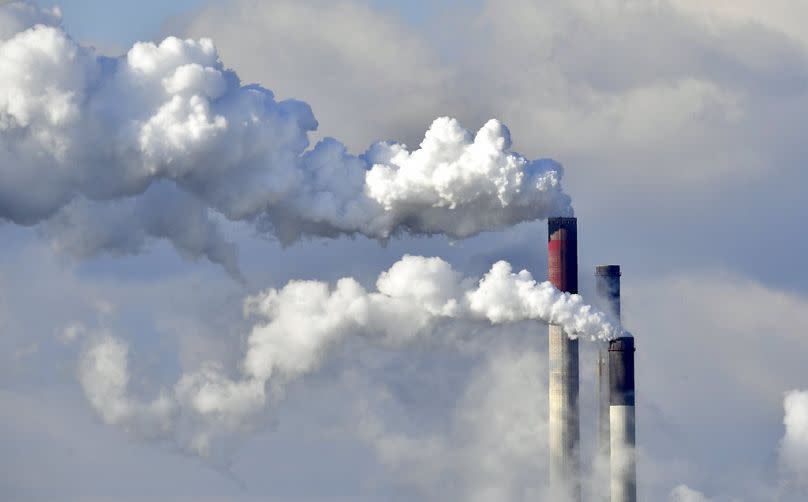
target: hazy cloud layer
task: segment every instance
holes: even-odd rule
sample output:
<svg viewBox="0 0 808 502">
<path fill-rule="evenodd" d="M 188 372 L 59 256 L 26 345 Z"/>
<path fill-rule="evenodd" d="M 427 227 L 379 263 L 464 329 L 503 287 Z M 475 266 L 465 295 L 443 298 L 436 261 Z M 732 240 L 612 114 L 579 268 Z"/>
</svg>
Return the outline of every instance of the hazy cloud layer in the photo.
<svg viewBox="0 0 808 502">
<path fill-rule="evenodd" d="M 207 36 L 216 40 L 224 59 L 235 67 L 245 80 L 252 82 L 272 82 L 272 88 L 282 97 L 305 99 L 316 112 L 323 134 L 343 138 L 352 150 L 364 149 L 369 142 L 398 136 L 411 143 L 420 140 L 421 131 L 435 116 L 448 114 L 448 109 L 457 110 L 461 100 L 452 96 L 456 84 L 452 67 L 441 60 L 426 40 L 393 15 L 385 15 L 366 2 L 314 0 L 306 3 L 289 0 L 273 1 L 271 5 L 255 0 L 232 2 L 214 2 L 193 16 L 177 21 L 184 32 L 194 37 Z M 362 118 L 345 127 L 346 118 L 358 114 Z"/>
<path fill-rule="evenodd" d="M 225 238 L 219 225 L 211 216 L 205 204 L 195 196 L 164 182 L 150 186 L 141 196 L 106 202 L 95 202 L 84 199 L 74 200 L 40 226 L 39 231 L 49 242 L 55 252 L 83 259 L 91 258 L 104 253 L 119 256 L 140 254 L 148 247 L 150 238 L 166 238 L 182 256 L 195 259 L 203 256 L 213 263 L 221 265 L 233 278 L 243 281 L 237 257 L 236 245 Z"/>
<path fill-rule="evenodd" d="M 544 408 L 532 408 L 545 400 L 545 330 L 517 323 L 510 329 L 441 326 L 449 346 L 427 344 L 375 351 L 365 338 L 337 346 L 323 366 L 286 389 L 283 406 L 273 408 L 278 424 L 242 443 L 232 467 L 251 487 L 244 498 L 266 494 L 302 500 L 314 475 L 323 489 L 376 500 L 372 493 L 414 493 L 429 501 L 432 494 L 467 494 L 487 486 L 491 492 L 522 501 L 546 458 L 531 456 L 535 448 L 541 451 Z M 780 305 L 786 311 L 806 312 L 804 299 L 730 277 L 689 276 L 645 282 L 627 274 L 624 284 L 626 322 L 638 332 L 638 415 L 641 419 L 641 494 L 665 500 L 672 488 L 683 482 L 719 500 L 773 500 L 770 487 L 760 487 L 761 474 L 777 452 L 783 417 L 781 388 L 796 388 L 802 379 L 804 347 L 800 330 L 789 331 L 783 313 L 773 312 L 785 322 L 768 332 L 782 335 L 763 340 L 758 327 L 741 319 L 732 324 L 738 312 Z M 48 258 L 48 250 L 22 250 L 16 260 L 37 258 L 42 265 L 37 273 L 27 272 L 13 262 L 0 266 L 3 292 L 13 283 L 20 284 L 14 296 L 0 295 L 5 345 L 23 347 L 36 340 L 42 349 L 23 363 L 11 361 L 11 349 L 3 366 L 7 382 L 21 381 L 28 374 L 64 390 L 62 400 L 39 402 L 23 390 L 12 394 L 35 402 L 6 410 L 8 428 L 27 438 L 37 430 L 28 413 L 47 416 L 51 401 L 75 435 L 51 439 L 51 458 L 61 459 L 64 447 L 103 440 L 111 445 L 106 457 L 126 453 L 169 470 L 161 474 L 133 466 L 126 480 L 108 486 L 112 493 L 127 489 L 132 500 L 149 499 L 136 486 L 148 479 L 156 480 L 159 494 L 174 484 L 167 474 L 205 478 L 209 489 L 232 494 L 230 481 L 176 460 L 155 445 L 138 446 L 94 425 L 81 393 L 65 385 L 76 372 L 75 353 L 47 354 L 65 329 L 80 319 L 88 328 L 72 342 L 89 348 L 105 337 L 91 326 L 121 318 L 110 326 L 126 347 L 128 377 L 109 380 L 113 389 L 126 382 L 127 393 L 104 391 L 127 410 L 139 409 L 117 425 L 152 438 L 162 420 L 139 422 L 164 387 L 171 392 L 177 373 L 198 374 L 216 360 L 218 373 L 238 381 L 245 342 L 220 327 L 220 316 L 240 317 L 240 303 L 226 303 L 228 296 L 212 270 L 202 277 L 152 279 L 123 288 L 103 276 L 83 277 L 59 269 Z M 582 342 L 582 421 L 585 439 L 594 430 L 593 352 Z M 482 437 L 502 442 L 504 431 L 513 431 L 515 440 L 497 444 L 496 455 L 513 474 L 500 478 L 496 464 L 478 464 L 467 448 L 495 448 Z M 760 350 L 767 347 L 778 352 L 780 369 L 763 388 L 756 376 L 733 371 L 733 361 L 745 357 L 745 368 L 767 368 L 773 353 Z M 369 493 L 358 491 L 363 482 L 338 467 L 346 454 L 374 480 Z M 32 292 L 39 292 L 39 301 L 56 305 L 47 318 L 23 308 Z M 720 403 L 733 416 L 733 427 L 728 429 L 723 415 L 711 413 L 720 389 L 734 389 Z M 448 487 L 424 471 L 403 469 L 404 464 L 433 466 L 455 483 Z M 84 463 L 114 479 L 116 467 L 81 453 Z M 52 483 L 74 493 L 90 494 L 95 489 L 74 487 L 54 472 Z M 519 438 L 518 431 L 535 427 L 535 444 Z M 515 377 L 501 380 L 486 369 L 490 364 Z M 488 384 L 503 398 L 493 402 L 484 398 Z M 348 438 L 373 446 L 371 459 Z M 21 480 L 19 464 L 7 466 L 10 478 Z M 290 464 L 308 473 L 305 479 L 281 466 Z M 182 431 L 200 430 L 195 422 L 179 422 Z M 532 396 L 526 401 L 504 399 L 508 392 L 521 395 Z M 211 298 L 207 304 L 197 284 L 205 284 Z M 729 461 L 715 451 L 731 451 L 736 461 Z M 737 352 L 727 352 L 731 340 L 739 342 Z M 780 500 L 802 500 L 799 491 Z M 49 277 L 47 293 L 36 286 Z M 475 406 L 484 407 L 478 419 L 472 412 Z M 262 459 L 260 473 L 249 466 Z M 259 414 L 260 425 L 274 421 Z M 697 466 L 690 461 L 692 454 L 701 458 Z M 479 385 L 481 394 L 471 394 L 471 387 Z M 339 483 L 329 473 L 345 476 Z"/>
<path fill-rule="evenodd" d="M 535 351 L 518 351 L 497 348 L 472 376 L 460 395 L 457 404 L 450 414 L 448 427 L 439 433 L 427 434 L 388 429 L 385 408 L 397 407 L 397 402 L 384 392 L 369 386 L 358 406 L 360 437 L 372 446 L 378 459 L 414 487 L 418 499 L 433 500 L 453 499 L 480 502 L 491 502 L 499 500 L 523 500 L 528 492 L 533 498 L 550 499 L 545 481 L 535 473 L 547 469 L 547 428 L 546 403 L 547 399 L 546 356 Z"/>
</svg>

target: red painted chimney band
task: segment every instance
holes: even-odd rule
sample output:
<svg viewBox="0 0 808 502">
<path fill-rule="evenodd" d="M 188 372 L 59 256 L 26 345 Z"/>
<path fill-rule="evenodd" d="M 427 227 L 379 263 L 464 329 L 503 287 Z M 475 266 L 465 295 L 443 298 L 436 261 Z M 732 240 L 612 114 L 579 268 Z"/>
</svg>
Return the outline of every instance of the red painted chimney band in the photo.
<svg viewBox="0 0 808 502">
<path fill-rule="evenodd" d="M 548 275 L 550 282 L 563 291 L 574 293 L 578 293 L 577 246 L 577 218 L 561 217 L 559 218 L 549 218 L 548 223 Z"/>
</svg>

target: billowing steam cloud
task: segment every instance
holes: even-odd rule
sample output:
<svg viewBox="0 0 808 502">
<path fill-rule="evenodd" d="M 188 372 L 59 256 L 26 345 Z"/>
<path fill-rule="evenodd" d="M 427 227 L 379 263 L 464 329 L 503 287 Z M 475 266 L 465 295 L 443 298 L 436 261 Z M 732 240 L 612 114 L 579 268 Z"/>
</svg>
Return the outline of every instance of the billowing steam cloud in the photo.
<svg viewBox="0 0 808 502">
<path fill-rule="evenodd" d="M 360 156 L 350 155 L 339 141 L 327 138 L 310 149 L 308 135 L 318 124 L 308 104 L 294 100 L 276 101 L 271 91 L 256 85 L 242 86 L 236 74 L 225 69 L 211 41 L 168 38 L 159 44 L 137 43 L 121 58 L 108 58 L 76 43 L 58 25 L 58 12 L 40 10 L 27 3 L 16 2 L 0 7 L 0 199 L 0 219 L 29 226 L 50 219 L 45 231 L 60 248 L 83 255 L 101 252 L 134 252 L 146 237 L 168 238 L 180 250 L 192 256 L 204 256 L 233 270 L 229 247 L 208 217 L 209 210 L 232 220 L 249 220 L 288 244 L 303 236 L 358 234 L 383 240 L 400 231 L 463 237 L 523 221 L 571 213 L 570 200 L 561 187 L 562 166 L 551 160 L 529 160 L 511 150 L 510 132 L 502 123 L 491 119 L 474 136 L 449 117 L 434 120 L 417 151 L 398 143 L 376 143 Z M 180 199 L 164 209 L 172 214 L 143 216 L 137 199 L 158 181 L 170 184 L 175 190 L 160 192 Z M 187 238 L 185 217 L 205 234 Z M 110 201 L 123 201 L 124 208 L 113 207 L 114 217 L 89 216 L 110 210 Z M 135 229 L 133 238 L 120 230 L 126 224 Z M 84 231 L 92 237 L 76 245 Z"/>
<path fill-rule="evenodd" d="M 109 424 L 124 424 L 135 431 L 145 428 L 152 433 L 156 428 L 142 425 L 170 422 L 177 406 L 186 424 L 193 424 L 194 429 L 184 446 L 201 454 L 207 454 L 212 440 L 216 435 L 248 428 L 268 403 L 282 394 L 284 384 L 317 368 L 332 348 L 348 336 L 360 336 L 396 346 L 413 343 L 430 335 L 440 321 L 455 319 L 497 324 L 516 321 L 533 320 L 559 324 L 569 336 L 608 340 L 623 333 L 602 313 L 585 304 L 579 295 L 561 292 L 548 282 L 537 283 L 526 270 L 515 274 L 507 262 L 499 261 L 479 280 L 464 277 L 441 258 L 406 256 L 378 276 L 376 291 L 369 291 L 353 278 L 341 278 L 334 287 L 320 281 L 292 281 L 280 289 L 270 289 L 246 300 L 244 311 L 258 320 L 249 336 L 240 379 L 231 379 L 217 366 L 211 365 L 183 376 L 173 389 L 170 405 L 165 402 L 165 394 L 149 404 L 126 397 L 125 345 L 113 338 L 105 337 L 83 357 L 81 381 L 92 405 Z"/>
<path fill-rule="evenodd" d="M 782 463 L 789 474 L 794 476 L 795 480 L 804 487 L 808 487 L 808 391 L 791 391 L 786 394 L 784 401 L 784 416 L 785 434 L 782 440 L 780 454 Z"/>
</svg>

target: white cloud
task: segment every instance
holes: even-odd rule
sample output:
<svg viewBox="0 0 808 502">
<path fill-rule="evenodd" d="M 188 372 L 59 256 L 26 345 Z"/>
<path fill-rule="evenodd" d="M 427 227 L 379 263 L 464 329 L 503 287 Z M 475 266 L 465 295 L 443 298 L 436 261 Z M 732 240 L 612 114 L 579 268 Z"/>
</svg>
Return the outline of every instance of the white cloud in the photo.
<svg viewBox="0 0 808 502">
<path fill-rule="evenodd" d="M 608 192 L 655 201 L 661 197 L 678 205 L 727 185 L 744 186 L 787 167 L 769 159 L 801 148 L 801 137 L 787 135 L 775 142 L 766 141 L 770 123 L 786 131 L 800 128 L 784 110 L 805 109 L 805 52 L 787 33 L 801 33 L 794 0 L 777 1 L 771 11 L 751 2 L 652 2 L 575 0 L 570 2 L 513 0 L 481 2 L 478 9 L 455 3 L 438 9 L 440 21 L 415 28 L 402 24 L 390 27 L 391 19 L 358 2 L 323 3 L 241 1 L 202 10 L 186 24 L 187 34 L 216 37 L 232 65 L 252 80 L 266 82 L 286 95 L 310 96 L 328 133 L 338 130 L 355 148 L 381 135 L 410 137 L 438 110 L 474 124 L 495 115 L 518 130 L 517 145 L 533 154 L 551 149 L 553 156 L 575 166 L 568 180 L 576 190 L 597 199 L 604 192 L 590 187 L 608 185 Z M 366 120 L 348 124 L 342 118 L 358 109 Z M 408 103 L 404 112 L 390 108 L 391 103 Z M 334 93 L 332 82 L 345 83 L 345 90 Z M 416 94 L 423 106 L 406 101 Z"/>
<path fill-rule="evenodd" d="M 167 183 L 156 183 L 145 191 L 143 195 L 110 202 L 94 202 L 83 199 L 75 200 L 37 228 L 40 234 L 47 239 L 52 249 L 57 253 L 83 259 L 94 257 L 102 254 L 121 255 L 135 255 L 146 249 L 150 239 L 166 238 L 183 257 L 196 259 L 203 256 L 213 263 L 219 264 L 236 280 L 243 281 L 237 257 L 236 244 L 227 241 L 218 223 L 198 198 Z"/>
<path fill-rule="evenodd" d="M 799 354 L 808 349 L 808 340 L 801 334 L 808 323 L 808 300 L 802 295 L 780 290 L 741 276 L 706 272 L 673 276 L 656 280 L 641 281 L 624 301 L 626 306 L 625 323 L 638 333 L 648 333 L 646 342 L 637 339 L 638 354 L 645 352 L 649 362 L 664 357 L 687 362 L 688 374 L 702 383 L 703 392 L 694 393 L 685 383 L 656 372 L 649 375 L 655 386 L 652 395 L 666 395 L 673 402 L 687 398 L 692 404 L 686 410 L 676 406 L 664 407 L 681 422 L 723 424 L 723 418 L 709 411 L 715 393 L 724 388 L 737 389 L 733 396 L 724 396 L 725 406 L 746 408 L 751 401 L 759 403 L 760 412 L 780 408 L 783 389 L 798 387 L 804 374 Z M 778 361 L 778 372 L 771 371 L 770 361 Z M 750 410 L 749 418 L 757 413 Z"/>
<path fill-rule="evenodd" d="M 692 489 L 685 485 L 679 485 L 671 491 L 669 498 L 670 502 L 711 502 L 712 499 L 708 498 L 702 493 L 696 490 Z"/>
<path fill-rule="evenodd" d="M 79 379 L 89 402 L 107 424 L 120 426 L 125 429 L 146 437 L 158 437 L 167 433 L 172 426 L 175 410 L 173 402 L 164 394 L 150 402 L 141 402 L 130 397 L 128 388 L 130 379 L 127 356 L 128 347 L 123 341 L 109 336 L 104 336 L 83 354 L 79 368 Z"/>
<path fill-rule="evenodd" d="M 9 38 L 15 34 L 36 25 L 58 26 L 61 22 L 61 10 L 57 7 L 53 7 L 49 9 L 40 8 L 30 2 L 10 0 L 10 1 L 0 2 L 3 8 L 0 11 L 0 41 Z"/>
<path fill-rule="evenodd" d="M 609 219 L 616 213 L 597 196 L 629 206 L 637 229 L 650 229 L 653 211 L 686 211 L 701 192 L 707 208 L 735 195 L 728 222 L 689 220 L 665 230 L 701 243 L 699 228 L 722 240 L 741 233 L 747 242 L 750 227 L 737 224 L 742 214 L 768 214 L 785 205 L 779 195 L 789 187 L 802 186 L 798 178 L 779 178 L 799 156 L 805 110 L 801 89 L 800 16 L 784 1 L 762 11 L 747 2 L 673 2 L 575 2 L 489 2 L 483 14 L 470 19 L 460 12 L 462 33 L 454 29 L 450 19 L 442 19 L 443 47 L 431 47 L 427 36 L 359 5 L 362 15 L 353 15 L 348 2 L 324 4 L 284 3 L 273 17 L 272 2 L 237 3 L 191 22 L 193 35 L 214 34 L 226 64 L 235 66 L 242 76 L 313 103 L 324 132 L 337 134 L 358 151 L 381 135 L 417 139 L 438 109 L 474 126 L 494 114 L 513 126 L 515 144 L 528 153 L 550 151 L 564 159 L 577 192 L 597 192 L 585 201 L 591 215 Z M 671 487 L 684 480 L 713 494 L 728 491 L 755 497 L 749 485 L 767 482 L 765 464 L 774 457 L 784 389 L 804 388 L 804 296 L 742 278 L 717 276 L 700 269 L 683 277 L 637 283 L 636 271 L 670 272 L 672 265 L 665 263 L 665 244 L 647 236 L 641 244 L 623 234 L 613 240 L 587 244 L 588 255 L 617 252 L 630 259 L 625 279 L 627 325 L 638 332 L 638 369 L 643 372 L 640 441 L 651 449 L 639 479 L 653 499 L 664 500 Z M 198 166 L 179 163 L 159 167 L 198 138 L 210 140 L 222 131 L 216 108 L 186 97 L 192 91 L 206 99 L 223 91 L 215 69 L 206 61 L 184 65 L 151 83 L 162 93 L 180 96 L 176 103 L 166 99 L 149 108 L 149 131 L 123 139 L 147 149 L 152 169 L 179 177 Z M 381 439 L 390 438 L 390 466 L 407 465 L 420 487 L 436 486 L 426 466 L 443 466 L 460 457 L 465 437 L 428 428 L 426 440 L 394 430 L 392 413 L 381 411 Z M 223 410 L 248 413 L 260 390 L 223 367 L 204 367 L 189 387 L 188 409 L 199 409 L 224 428 L 232 417 Z M 489 465 L 463 466 L 472 486 L 501 499 L 518 499 L 514 487 L 531 486 L 540 476 L 511 479 Z M 52 110 L 33 102 L 19 108 L 21 117 L 62 124 L 72 118 L 68 91 L 43 96 L 55 105 Z M 158 281 L 140 287 L 130 281 L 125 289 L 138 289 L 123 313 L 157 310 L 155 300 L 143 300 Z M 46 296 L 54 309 L 74 305 L 85 278 Z M 190 338 L 206 329 L 205 316 L 186 311 L 189 320 L 173 328 Z M 188 366 L 237 348 L 236 338 L 218 335 L 217 344 Z M 411 293 L 430 308 L 442 309 L 441 295 L 427 283 Z M 310 270 L 299 254 L 278 257 L 271 270 Z M 59 134 L 36 137 L 50 153 L 69 155 Z M 213 285 L 174 285 L 169 304 Z M 754 266 L 744 272 L 759 278 L 785 266 L 781 263 Z M 356 255 L 347 246 L 349 258 L 328 258 L 335 267 L 356 268 Z M 739 245 L 735 251 L 714 251 L 721 264 L 747 252 Z M 396 184 L 384 185 L 381 194 L 395 204 Z M 649 474 L 653 461 L 678 469 Z M 747 192 L 733 193 L 733 185 L 754 181 Z M 52 194 L 31 191 L 30 200 L 50 200 Z M 255 199 L 249 198 L 235 212 L 249 213 Z M 303 462 L 322 455 L 317 451 L 300 453 Z M 695 455 L 689 449 L 699 449 L 699 467 L 686 462 Z M 684 250 L 683 259 L 691 269 L 697 259 Z M 18 290 L 9 287 L 6 292 L 19 307 Z M 115 290 L 89 287 L 95 297 Z M 766 226 L 769 239 L 783 220 Z M 280 430 L 281 440 L 295 442 L 288 431 Z M 523 251 L 492 246 L 492 253 Z M 204 451 L 210 434 L 194 445 Z M 133 236 L 148 238 L 137 223 Z M 29 286 L 39 305 L 42 291 Z M 526 466 L 542 462 L 525 454 Z M 311 478 L 321 483 L 323 476 L 313 468 Z M 722 396 L 721 410 L 714 406 L 715 394 Z M 340 158 L 339 148 L 322 151 Z M 418 363 L 425 355 L 406 353 Z M 25 330 L 38 321 L 30 314 Z M 3 318 L 4 329 L 16 313 Z M 652 203 L 638 205 L 635 195 Z"/>
<path fill-rule="evenodd" d="M 772 30 L 781 32 L 808 46 L 808 39 L 798 20 L 808 15 L 808 5 L 799 0 L 777 0 L 769 1 L 764 4 L 753 0 L 716 0 L 708 2 L 703 2 L 696 0 L 674 0 L 670 2 L 678 8 L 719 29 L 729 24 L 744 25 L 760 25 Z"/>
<path fill-rule="evenodd" d="M 798 482 L 808 487 L 808 391 L 791 391 L 786 394 L 783 404 L 785 414 L 784 418 L 785 434 L 782 440 L 780 454 L 783 465 Z"/>
<path fill-rule="evenodd" d="M 64 343 L 72 343 L 74 342 L 87 333 L 87 328 L 82 322 L 76 321 L 67 325 L 63 330 L 59 338 Z"/>
<path fill-rule="evenodd" d="M 424 38 L 394 17 L 375 10 L 365 2 L 316 0 L 307 2 L 284 0 L 269 3 L 252 0 L 242 0 L 211 5 L 185 20 L 183 32 L 195 37 L 213 37 L 223 56 L 247 81 L 261 83 L 275 90 L 279 96 L 303 99 L 310 103 L 316 112 L 323 134 L 340 138 L 353 150 L 362 150 L 370 142 L 395 136 L 414 141 L 436 114 L 443 115 L 456 100 L 453 95 L 451 69 L 437 55 Z"/>
</svg>

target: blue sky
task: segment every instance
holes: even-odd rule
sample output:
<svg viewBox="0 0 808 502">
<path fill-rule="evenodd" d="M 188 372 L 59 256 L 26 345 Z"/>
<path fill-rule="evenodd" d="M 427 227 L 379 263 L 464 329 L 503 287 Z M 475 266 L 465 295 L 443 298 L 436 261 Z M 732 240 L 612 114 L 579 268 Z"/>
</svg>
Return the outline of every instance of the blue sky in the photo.
<svg viewBox="0 0 808 502">
<path fill-rule="evenodd" d="M 64 23 L 69 32 L 76 38 L 117 47 L 127 47 L 137 41 L 154 40 L 163 34 L 168 23 L 192 14 L 194 10 L 210 2 L 210 0 L 178 0 L 167 2 L 156 0 L 145 0 L 136 2 L 91 0 L 67 0 L 60 2 L 47 0 L 39 3 L 43 6 L 59 6 L 64 14 Z M 372 4 L 416 26 L 428 22 L 431 16 L 459 5 L 471 5 L 474 3 L 453 0 L 435 3 L 427 0 L 416 0 L 405 2 L 399 2 L 392 0 L 372 0 Z"/>
<path fill-rule="evenodd" d="M 140 2 L 82 0 L 68 1 L 62 2 L 42 2 L 42 6 L 58 6 L 63 10 L 65 27 L 78 39 L 95 41 L 122 47 L 130 46 L 136 41 L 153 39 L 160 35 L 165 23 L 173 17 L 186 14 L 203 4 L 203 0 L 180 0 L 169 2 L 154 0 L 147 0 Z"/>
</svg>

